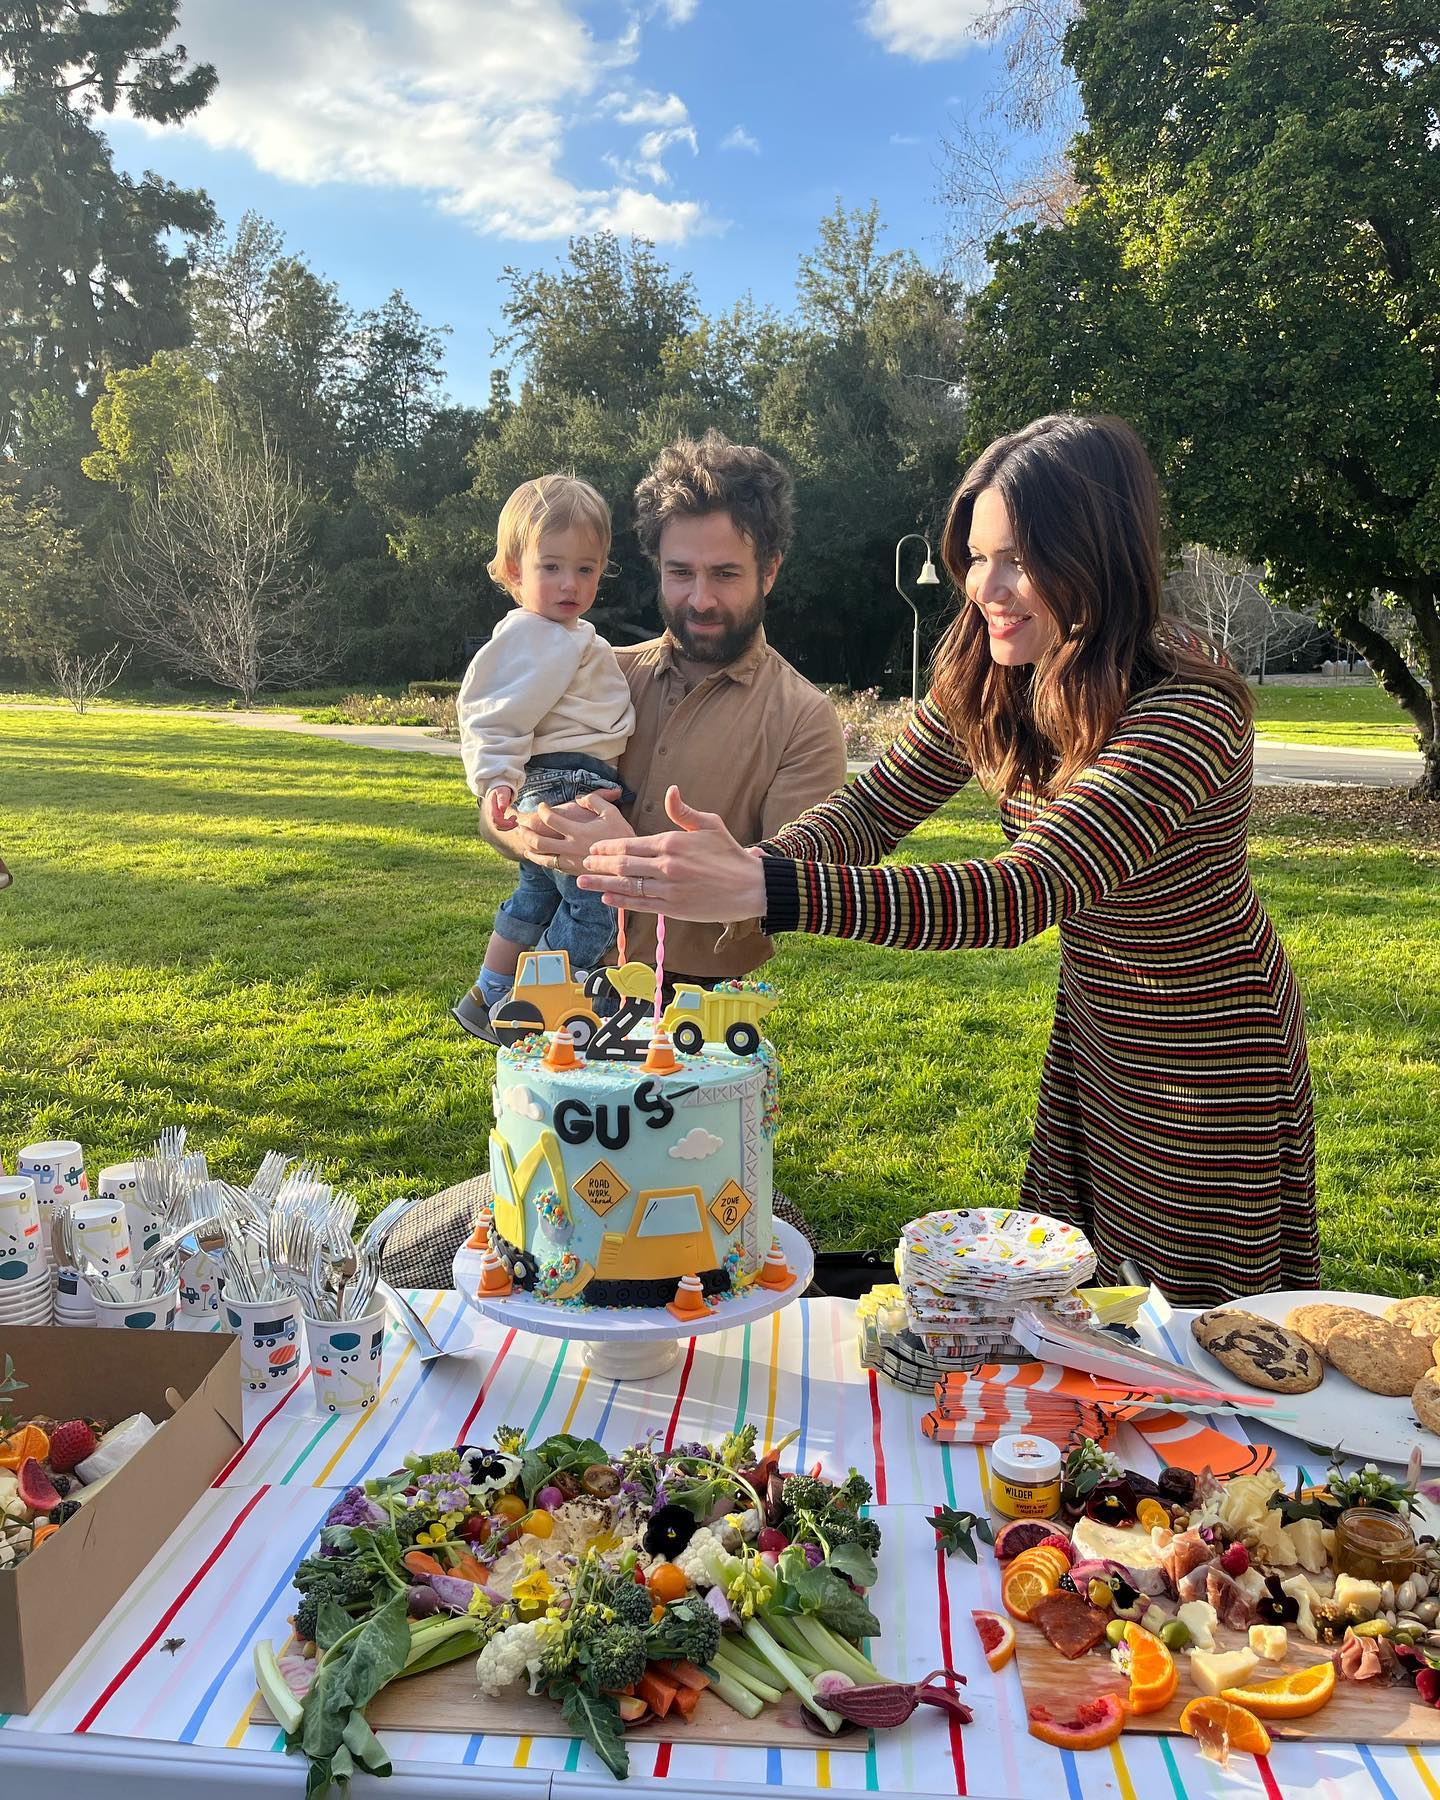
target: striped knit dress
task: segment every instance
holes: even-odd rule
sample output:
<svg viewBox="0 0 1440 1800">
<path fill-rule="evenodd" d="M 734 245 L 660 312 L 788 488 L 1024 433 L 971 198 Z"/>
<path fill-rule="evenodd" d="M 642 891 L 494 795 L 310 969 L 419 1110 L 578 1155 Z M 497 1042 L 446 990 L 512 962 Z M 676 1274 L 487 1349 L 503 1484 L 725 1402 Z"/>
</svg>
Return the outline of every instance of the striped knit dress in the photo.
<svg viewBox="0 0 1440 1800">
<path fill-rule="evenodd" d="M 1104 1280 L 1118 1280 L 1120 1259 L 1130 1256 L 1175 1304 L 1192 1306 L 1282 1288 L 1319 1284 L 1312 1106 L 1300 996 L 1282 947 L 1248 877 L 1246 835 L 1252 788 L 1253 730 L 1224 692 L 1198 681 L 1171 681 L 1134 698 L 1098 759 L 1054 799 L 1039 804 L 1028 791 L 1000 804 L 1008 848 L 991 859 L 939 865 L 877 867 L 903 837 L 963 786 L 972 774 L 931 697 L 874 767 L 766 843 L 767 931 L 802 930 L 908 949 L 1011 948 L 1058 924 L 1061 950 L 1059 992 L 1022 1196 L 1024 1204 L 1075 1223 L 1092 1238 Z"/>
</svg>

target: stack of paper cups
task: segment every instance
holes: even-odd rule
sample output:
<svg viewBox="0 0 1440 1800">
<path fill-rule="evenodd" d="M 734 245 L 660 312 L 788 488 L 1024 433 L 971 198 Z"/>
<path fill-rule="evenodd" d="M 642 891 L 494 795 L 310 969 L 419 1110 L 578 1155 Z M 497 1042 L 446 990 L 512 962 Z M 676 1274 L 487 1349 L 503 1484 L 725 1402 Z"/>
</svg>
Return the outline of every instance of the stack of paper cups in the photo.
<svg viewBox="0 0 1440 1800">
<path fill-rule="evenodd" d="M 0 1176 L 0 1325 L 51 1324 L 54 1319 L 53 1277 L 45 1251 L 38 1202 L 31 1176 Z"/>
<path fill-rule="evenodd" d="M 70 1206 L 70 1237 L 82 1270 L 97 1268 L 104 1279 L 115 1280 L 122 1289 L 128 1289 L 134 1262 L 125 1207 L 118 1199 L 98 1199 Z M 88 1293 L 87 1277 L 82 1274 L 82 1288 Z"/>
<path fill-rule="evenodd" d="M 81 1145 L 70 1140 L 29 1144 L 18 1153 L 17 1173 L 32 1177 L 39 1209 L 42 1239 L 46 1257 L 53 1267 L 54 1259 L 51 1243 L 51 1231 L 55 1208 L 90 1196 L 84 1171 Z"/>
<path fill-rule="evenodd" d="M 117 1201 L 124 1206 L 128 1223 L 133 1257 L 137 1262 L 141 1255 L 155 1244 L 163 1233 L 166 1221 L 159 1215 L 152 1213 L 139 1197 L 138 1171 L 135 1164 L 131 1162 L 107 1166 L 100 1171 L 98 1178 L 99 1198 Z"/>
</svg>

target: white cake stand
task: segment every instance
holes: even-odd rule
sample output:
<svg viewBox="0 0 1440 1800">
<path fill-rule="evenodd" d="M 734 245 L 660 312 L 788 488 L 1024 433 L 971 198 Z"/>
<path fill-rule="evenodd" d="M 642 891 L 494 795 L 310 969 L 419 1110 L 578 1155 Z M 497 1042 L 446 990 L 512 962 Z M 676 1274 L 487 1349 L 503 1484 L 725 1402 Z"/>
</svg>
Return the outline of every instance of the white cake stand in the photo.
<svg viewBox="0 0 1440 1800">
<path fill-rule="evenodd" d="M 493 1298 L 477 1293 L 482 1252 L 463 1248 L 456 1253 L 453 1269 L 455 1287 L 462 1299 L 487 1318 L 545 1337 L 582 1340 L 584 1361 L 596 1375 L 612 1379 L 639 1379 L 661 1374 L 679 1361 L 684 1341 L 757 1321 L 779 1311 L 806 1290 L 814 1270 L 814 1251 L 802 1234 L 786 1221 L 774 1219 L 773 1230 L 795 1279 L 783 1292 L 755 1285 L 738 1296 L 725 1296 L 699 1319 L 680 1321 L 663 1306 L 642 1308 L 579 1308 L 538 1299 L 517 1289 L 508 1295 Z"/>
</svg>

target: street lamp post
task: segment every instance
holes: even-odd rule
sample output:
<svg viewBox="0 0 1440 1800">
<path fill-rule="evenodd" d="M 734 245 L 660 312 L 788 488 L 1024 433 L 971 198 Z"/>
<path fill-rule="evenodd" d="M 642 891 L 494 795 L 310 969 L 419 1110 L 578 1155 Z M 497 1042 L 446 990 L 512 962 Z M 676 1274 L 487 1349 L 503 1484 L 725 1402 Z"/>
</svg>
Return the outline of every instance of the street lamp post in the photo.
<svg viewBox="0 0 1440 1800">
<path fill-rule="evenodd" d="M 918 606 L 901 585 L 901 552 L 904 545 L 911 540 L 923 543 L 925 550 L 924 565 L 915 580 L 916 587 L 940 585 L 928 539 L 918 533 L 907 533 L 897 542 L 895 553 L 895 590 L 911 609 L 914 616 L 912 647 L 912 704 L 919 704 L 920 616 Z"/>
</svg>

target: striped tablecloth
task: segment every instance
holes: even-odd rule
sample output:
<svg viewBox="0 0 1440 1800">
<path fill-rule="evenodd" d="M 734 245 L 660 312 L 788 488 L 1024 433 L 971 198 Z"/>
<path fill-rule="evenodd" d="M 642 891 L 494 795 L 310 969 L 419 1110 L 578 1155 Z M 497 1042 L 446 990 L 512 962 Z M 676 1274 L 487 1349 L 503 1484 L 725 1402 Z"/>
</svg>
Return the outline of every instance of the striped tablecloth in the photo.
<svg viewBox="0 0 1440 1800">
<path fill-rule="evenodd" d="M 871 1479 L 884 1538 L 881 1586 L 872 1598 L 884 1630 L 874 1655 L 886 1672 L 914 1679 L 944 1663 L 967 1675 L 976 1719 L 963 1733 L 926 1708 L 901 1731 L 875 1736 L 861 1754 L 632 1743 L 632 1789 L 655 1784 L 668 1795 L 825 1790 L 1055 1799 L 1194 1800 L 1215 1795 L 1320 1800 L 1440 1800 L 1440 1755 L 1394 1746 L 1277 1744 L 1268 1759 L 1238 1758 L 1222 1776 L 1186 1740 L 1128 1736 L 1110 1750 L 1075 1757 L 1029 1739 L 1015 1668 L 991 1675 L 973 1637 L 970 1608 L 999 1606 L 995 1565 L 940 1556 L 922 1514 L 937 1505 L 980 1507 L 988 1500 L 988 1465 L 978 1449 L 932 1445 L 918 1429 L 926 1405 L 860 1369 L 852 1303 L 830 1299 L 800 1301 L 767 1321 L 691 1343 L 671 1372 L 640 1384 L 591 1377 L 578 1347 L 518 1334 L 478 1318 L 449 1293 L 412 1296 L 442 1343 L 470 1345 L 463 1358 L 422 1366 L 398 1330 L 388 1338 L 380 1404 L 360 1421 L 316 1413 L 307 1379 L 281 1398 L 247 1408 L 248 1439 L 202 1500 L 32 1716 L 0 1717 L 0 1784 L 8 1767 L 47 1768 L 56 1798 L 101 1791 L 86 1753 L 107 1739 L 115 1768 L 173 1770 L 188 1746 L 198 1784 L 226 1767 L 223 1750 L 240 1751 L 255 1789 L 303 1792 L 300 1764 L 284 1759 L 274 1728 L 248 1727 L 253 1642 L 285 1634 L 291 1569 L 310 1547 L 338 1487 L 396 1466 L 406 1451 L 489 1438 L 500 1423 L 522 1424 L 533 1437 L 568 1429 L 620 1446 L 655 1428 L 666 1443 L 712 1436 L 750 1418 L 768 1441 L 797 1429 L 796 1461 L 839 1471 L 853 1463 Z M 398 1793 L 460 1792 L 454 1766 L 469 1768 L 476 1791 L 574 1796 L 615 1791 L 596 1758 L 576 1740 L 390 1733 Z M 1138 1468 L 1155 1467 L 1144 1441 L 1128 1433 L 1119 1451 Z M 1287 1478 L 1307 1453 L 1289 1442 L 1276 1445 Z M 1165 1322 L 1150 1316 L 1146 1323 L 1159 1348 Z"/>
</svg>

